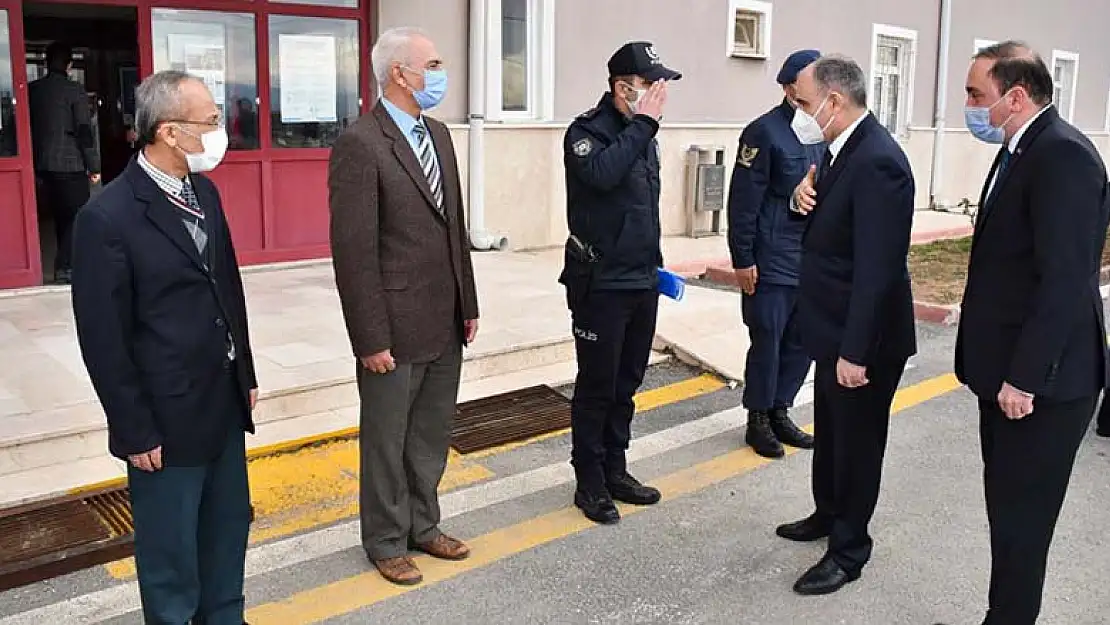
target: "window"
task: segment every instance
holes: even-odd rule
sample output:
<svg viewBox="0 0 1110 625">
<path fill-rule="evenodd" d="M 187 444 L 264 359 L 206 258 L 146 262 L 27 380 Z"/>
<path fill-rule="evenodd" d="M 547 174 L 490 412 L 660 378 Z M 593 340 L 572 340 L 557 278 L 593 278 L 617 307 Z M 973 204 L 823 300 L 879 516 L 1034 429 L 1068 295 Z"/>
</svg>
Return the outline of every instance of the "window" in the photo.
<svg viewBox="0 0 1110 625">
<path fill-rule="evenodd" d="M 356 121 L 360 113 L 359 90 L 359 45 L 358 24 L 357 20 L 271 15 L 269 24 L 272 137 L 274 148 L 326 148 L 331 146 L 345 128 Z"/>
<path fill-rule="evenodd" d="M 17 145 L 15 116 L 14 85 L 11 57 L 10 34 L 7 10 L 0 10 L 0 157 L 9 157 L 17 155 Z"/>
<path fill-rule="evenodd" d="M 1104 124 L 1104 130 L 1110 134 L 1110 93 L 1108 93 L 1107 102 L 1106 116 Z"/>
<path fill-rule="evenodd" d="M 730 0 L 728 25 L 727 54 L 732 57 L 765 59 L 770 55 L 770 44 L 772 7 L 770 2 L 759 0 Z"/>
<path fill-rule="evenodd" d="M 534 38 L 530 37 L 529 16 L 531 2 L 527 0 L 502 0 L 501 30 L 502 52 L 502 111 L 523 112 L 529 110 L 531 85 L 534 81 L 534 72 L 530 71 L 534 54 L 531 49 L 534 45 Z"/>
<path fill-rule="evenodd" d="M 906 134 L 912 111 L 912 103 L 917 35 L 916 31 L 876 24 L 873 31 L 871 82 L 871 108 L 882 125 L 894 134 Z"/>
<path fill-rule="evenodd" d="M 977 54 L 984 49 L 997 44 L 998 42 L 993 40 L 981 39 L 974 39 L 974 49 L 973 54 Z"/>
<path fill-rule="evenodd" d="M 1079 54 L 1058 50 L 1054 50 L 1052 55 L 1054 92 L 1053 101 L 1060 115 L 1070 122 L 1074 119 L 1075 97 L 1078 73 Z"/>
<path fill-rule="evenodd" d="M 357 8 L 359 4 L 358 0 L 269 0 L 272 2 L 278 3 L 301 4 L 330 7 L 353 8 Z"/>
<path fill-rule="evenodd" d="M 229 149 L 259 149 L 258 97 L 254 16 L 250 14 L 154 8 L 151 19 L 153 41 L 154 71 L 179 70 L 195 75 L 206 83 L 223 114 L 229 137 Z"/>
<path fill-rule="evenodd" d="M 554 0 L 501 0 L 489 4 L 489 56 L 487 66 L 488 98 L 487 117 L 493 120 L 532 120 L 549 118 L 553 109 L 554 47 Z"/>
</svg>

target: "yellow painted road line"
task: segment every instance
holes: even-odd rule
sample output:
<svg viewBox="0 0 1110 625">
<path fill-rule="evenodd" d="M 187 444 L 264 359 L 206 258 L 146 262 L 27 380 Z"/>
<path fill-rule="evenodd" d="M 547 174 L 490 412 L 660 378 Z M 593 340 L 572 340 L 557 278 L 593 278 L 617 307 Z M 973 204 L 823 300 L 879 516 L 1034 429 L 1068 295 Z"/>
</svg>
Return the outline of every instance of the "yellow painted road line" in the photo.
<svg viewBox="0 0 1110 625">
<path fill-rule="evenodd" d="M 721 379 L 714 375 L 706 373 L 692 378 L 638 393 L 634 397 L 636 412 L 641 413 L 667 405 L 709 394 L 727 386 Z M 466 459 L 478 459 L 496 455 L 542 441 L 563 436 L 570 432 L 569 427 L 531 437 L 527 439 L 473 452 L 465 455 Z"/>
<path fill-rule="evenodd" d="M 299 452 L 251 459 L 248 466 L 252 501 L 256 517 L 250 533 L 251 544 L 289 535 L 355 516 L 358 512 L 359 460 L 357 439 L 346 439 L 304 449 Z M 450 452 L 447 466 L 440 485 L 440 492 L 446 492 L 495 477 L 494 472 Z M 123 580 L 135 578 L 134 558 L 127 558 L 104 565 L 110 577 Z"/>
<path fill-rule="evenodd" d="M 330 435 L 314 436 L 251 450 L 248 467 L 251 487 L 251 498 L 256 517 L 250 535 L 250 544 L 290 535 L 358 515 L 358 447 L 356 427 Z M 445 492 L 492 478 L 494 473 L 474 461 L 566 433 L 560 431 L 462 456 L 453 450 L 449 451 L 448 465 L 439 490 Z M 719 390 L 726 385 L 710 373 L 700 376 L 643 392 L 634 397 L 638 413 Z M 104 568 L 111 577 L 122 580 L 135 578 L 135 565 L 132 557 L 106 564 Z M 330 441 L 325 437 L 340 437 Z"/>
<path fill-rule="evenodd" d="M 470 541 L 472 557 L 460 562 L 447 562 L 424 556 L 416 558 L 425 580 L 423 584 L 411 587 L 398 586 L 385 581 L 376 571 L 370 571 L 297 593 L 285 599 L 251 608 L 245 620 L 260 625 L 306 625 L 358 611 L 393 597 L 449 579 L 509 557 L 596 527 L 575 509 L 568 507 L 484 535 Z M 666 501 L 689 495 L 772 462 L 755 454 L 750 448 L 746 447 L 660 478 L 652 483 L 663 492 Z M 893 411 L 904 410 L 946 393 L 960 386 L 953 375 L 946 375 L 900 390 L 896 396 Z M 652 508 L 621 505 L 621 513 L 626 517 Z"/>
</svg>

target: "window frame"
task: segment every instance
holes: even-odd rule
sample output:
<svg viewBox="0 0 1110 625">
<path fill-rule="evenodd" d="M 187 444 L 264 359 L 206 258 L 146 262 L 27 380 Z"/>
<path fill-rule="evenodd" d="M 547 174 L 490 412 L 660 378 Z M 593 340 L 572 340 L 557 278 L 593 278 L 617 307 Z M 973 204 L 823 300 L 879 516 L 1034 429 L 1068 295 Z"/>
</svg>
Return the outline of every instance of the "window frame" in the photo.
<svg viewBox="0 0 1110 625">
<path fill-rule="evenodd" d="M 504 109 L 503 95 L 502 46 L 503 29 L 502 18 L 502 0 L 495 0 L 487 4 L 486 109 L 486 120 L 496 122 L 540 122 L 553 120 L 554 107 L 555 51 L 555 0 L 524 0 L 527 4 L 526 11 L 527 47 L 526 102 L 524 111 L 509 111 Z"/>
<path fill-rule="evenodd" d="M 1076 101 L 1080 63 L 1080 56 L 1078 53 L 1065 50 L 1053 49 L 1052 54 L 1052 65 L 1050 69 L 1052 76 L 1054 88 L 1053 103 L 1057 108 L 1058 112 L 1070 123 L 1073 123 Z M 1067 111 L 1060 109 L 1059 104 L 1056 100 L 1055 96 L 1056 78 L 1056 67 L 1058 61 L 1073 62 L 1073 73 L 1071 79 L 1069 98 L 1069 106 Z"/>
<path fill-rule="evenodd" d="M 908 67 L 899 66 L 899 75 L 902 79 L 899 87 L 905 87 L 905 98 L 899 93 L 899 109 L 896 113 L 896 130 L 891 134 L 902 137 L 908 136 L 910 127 L 913 122 L 914 97 L 918 51 L 918 30 L 878 23 L 873 23 L 871 43 L 871 61 L 868 86 L 869 102 L 869 110 L 876 114 L 874 107 L 876 99 L 874 88 L 877 75 L 878 48 L 880 37 L 900 40 L 906 43 L 909 51 Z"/>
<path fill-rule="evenodd" d="M 765 60 L 770 58 L 772 32 L 773 4 L 765 0 L 729 0 L 726 37 L 725 56 L 731 58 Z M 760 23 L 758 37 L 760 44 L 755 52 L 748 53 L 736 51 L 736 40 L 735 33 L 737 14 L 741 11 L 759 14 Z"/>
</svg>

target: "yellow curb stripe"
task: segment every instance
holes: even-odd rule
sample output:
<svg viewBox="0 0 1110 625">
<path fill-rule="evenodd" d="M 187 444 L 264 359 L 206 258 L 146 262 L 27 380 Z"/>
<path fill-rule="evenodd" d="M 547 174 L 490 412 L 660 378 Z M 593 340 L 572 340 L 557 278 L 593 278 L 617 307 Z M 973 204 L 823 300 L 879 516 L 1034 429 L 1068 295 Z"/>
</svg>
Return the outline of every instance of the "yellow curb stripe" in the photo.
<svg viewBox="0 0 1110 625">
<path fill-rule="evenodd" d="M 725 388 L 726 384 L 717 376 L 710 374 L 703 374 L 696 377 L 638 393 L 634 397 L 636 412 L 641 413 L 671 404 L 705 395 Z M 542 441 L 563 436 L 570 432 L 569 427 L 517 441 L 463 455 L 466 459 L 480 459 L 499 454 Z"/>
<path fill-rule="evenodd" d="M 358 456 L 357 427 L 334 433 L 314 436 L 254 449 L 248 456 L 252 503 L 255 508 L 256 522 L 252 527 L 249 541 L 253 544 L 293 534 L 358 515 Z M 509 451 L 537 441 L 562 435 L 566 431 L 557 431 L 534 438 L 465 455 L 449 448 L 447 468 L 440 485 L 440 492 L 446 492 L 493 478 L 495 474 L 487 468 L 472 461 Z M 726 386 L 717 377 L 706 374 L 641 393 L 634 397 L 638 413 L 712 392 Z M 133 557 L 105 564 L 105 570 L 113 579 L 130 580 L 136 576 Z"/>
<path fill-rule="evenodd" d="M 484 535 L 470 541 L 473 555 L 463 562 L 446 562 L 425 556 L 415 558 L 424 576 L 424 583 L 414 587 L 400 587 L 387 582 L 374 570 L 297 593 L 283 600 L 261 605 L 248 610 L 247 621 L 263 625 L 306 625 L 357 611 L 391 598 L 450 579 L 506 558 L 596 527 L 576 510 L 568 507 Z M 696 492 L 771 462 L 746 447 L 660 478 L 652 483 L 663 492 L 665 499 L 676 499 Z M 893 411 L 901 411 L 960 387 L 954 376 L 947 375 L 932 379 L 899 391 L 895 399 Z M 626 516 L 649 509 L 621 505 L 621 513 Z"/>
</svg>

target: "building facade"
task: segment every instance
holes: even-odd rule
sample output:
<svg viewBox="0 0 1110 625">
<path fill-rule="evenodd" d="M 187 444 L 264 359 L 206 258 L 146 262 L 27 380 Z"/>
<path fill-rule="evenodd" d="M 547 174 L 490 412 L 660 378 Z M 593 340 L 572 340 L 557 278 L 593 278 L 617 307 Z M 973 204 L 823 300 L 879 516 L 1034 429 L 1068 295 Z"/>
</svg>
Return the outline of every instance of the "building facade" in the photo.
<svg viewBox="0 0 1110 625">
<path fill-rule="evenodd" d="M 784 57 L 795 49 L 813 47 L 854 57 L 870 76 L 870 108 L 905 147 L 916 173 L 918 208 L 950 208 L 975 201 L 994 150 L 974 140 L 963 126 L 963 84 L 970 57 L 980 47 L 1009 37 L 1029 41 L 1048 61 L 1057 81 L 1056 104 L 1062 113 L 1110 154 L 1110 41 L 1099 26 L 1110 22 L 1110 3 L 1064 0 L 1048 4 L 1026 0 L 900 0 L 896 2 L 793 0 L 265 0 L 0 0 L 0 288 L 41 284 L 45 233 L 37 206 L 25 94 L 28 78 L 33 78 L 32 45 L 47 38 L 49 20 L 106 18 L 104 8 L 135 23 L 135 78 L 172 66 L 204 76 L 224 108 L 234 150 L 213 176 L 222 191 L 238 249 L 247 265 L 327 256 L 327 147 L 340 131 L 375 103 L 368 54 L 376 33 L 395 26 L 418 25 L 432 34 L 450 72 L 449 95 L 434 115 L 450 125 L 458 152 L 475 242 L 478 247 L 528 249 L 560 245 L 565 237 L 565 201 L 561 146 L 564 128 L 575 115 L 593 106 L 606 88 L 605 61 L 623 41 L 650 39 L 666 63 L 685 74 L 672 88 L 659 137 L 663 159 L 662 223 L 665 235 L 687 232 L 687 153 L 692 146 L 720 146 L 730 168 L 743 125 L 782 99 L 773 79 Z M 99 98 L 102 146 L 107 154 L 114 124 L 127 123 L 127 76 L 94 65 L 99 44 L 88 44 L 87 76 L 101 76 L 99 94 L 119 93 L 117 99 Z"/>
</svg>

